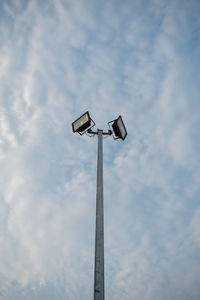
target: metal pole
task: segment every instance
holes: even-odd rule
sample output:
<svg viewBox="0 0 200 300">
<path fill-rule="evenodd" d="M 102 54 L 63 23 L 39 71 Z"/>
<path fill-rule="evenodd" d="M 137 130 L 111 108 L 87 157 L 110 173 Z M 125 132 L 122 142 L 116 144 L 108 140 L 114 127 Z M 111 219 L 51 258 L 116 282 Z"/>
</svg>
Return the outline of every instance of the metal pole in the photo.
<svg viewBox="0 0 200 300">
<path fill-rule="evenodd" d="M 94 300 L 104 300 L 104 230 L 103 207 L 103 163 L 102 138 L 103 130 L 98 130 L 98 144 L 97 167 L 97 183 L 96 206 L 96 221 L 95 244 L 95 257 L 94 278 Z"/>
</svg>

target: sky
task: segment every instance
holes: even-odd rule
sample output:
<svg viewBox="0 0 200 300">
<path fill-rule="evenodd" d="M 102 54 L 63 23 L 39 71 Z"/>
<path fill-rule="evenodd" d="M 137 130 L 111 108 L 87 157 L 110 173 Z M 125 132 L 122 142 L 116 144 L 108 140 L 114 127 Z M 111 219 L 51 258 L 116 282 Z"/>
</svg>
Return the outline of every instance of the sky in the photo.
<svg viewBox="0 0 200 300">
<path fill-rule="evenodd" d="M 108 130 L 108 122 L 122 116 L 128 132 L 127 138 L 123 141 L 107 137 L 103 140 L 104 158 L 105 291 L 106 299 L 125 300 L 198 300 L 200 296 L 200 141 L 199 137 L 200 119 L 200 17 L 200 0 L 123 0 L 0 0 L 0 252 L 0 300 L 93 300 L 95 224 L 97 138 L 72 133 L 71 123 L 88 110 L 98 129 Z"/>
</svg>

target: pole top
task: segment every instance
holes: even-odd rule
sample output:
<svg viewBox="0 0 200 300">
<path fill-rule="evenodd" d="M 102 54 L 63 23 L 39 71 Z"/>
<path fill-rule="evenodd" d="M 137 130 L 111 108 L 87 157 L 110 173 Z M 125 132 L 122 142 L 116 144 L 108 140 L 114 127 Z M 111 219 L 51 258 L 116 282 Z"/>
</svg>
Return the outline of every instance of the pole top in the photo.
<svg viewBox="0 0 200 300">
<path fill-rule="evenodd" d="M 87 133 L 92 134 L 98 134 L 99 131 L 102 131 L 102 135 L 110 135 L 108 136 L 112 135 L 112 131 L 110 130 L 106 131 L 108 132 L 103 132 L 103 130 L 101 129 L 97 129 L 97 131 L 93 131 L 92 129 L 88 129 L 87 132 Z"/>
</svg>

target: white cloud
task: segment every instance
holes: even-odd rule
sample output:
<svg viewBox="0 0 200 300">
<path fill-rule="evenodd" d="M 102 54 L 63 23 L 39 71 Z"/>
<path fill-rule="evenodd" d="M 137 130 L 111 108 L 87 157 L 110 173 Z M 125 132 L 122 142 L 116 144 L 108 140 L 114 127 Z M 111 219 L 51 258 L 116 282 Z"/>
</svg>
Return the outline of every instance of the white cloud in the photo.
<svg viewBox="0 0 200 300">
<path fill-rule="evenodd" d="M 198 64 L 193 56 L 191 67 L 187 50 L 183 46 L 184 37 L 189 38 L 190 18 L 186 10 L 186 3 L 179 9 L 176 1 L 165 5 L 152 0 L 145 8 L 140 3 L 123 3 L 118 6 L 112 1 L 106 4 L 91 2 L 62 0 L 54 2 L 5 3 L 2 7 L 3 15 L 0 32 L 4 39 L 4 45 L 0 47 L 1 79 L 4 84 L 0 85 L 1 105 L 0 119 L 1 159 L 0 191 L 1 221 L 1 287 L 2 299 L 43 299 L 45 294 L 50 300 L 60 289 L 59 299 L 89 299 L 93 297 L 93 273 L 96 171 L 96 139 L 72 134 L 70 122 L 88 109 L 99 127 L 106 129 L 108 121 L 122 114 L 129 134 L 124 142 L 108 139 L 104 141 L 105 243 L 106 294 L 108 298 L 123 299 L 197 299 L 199 272 L 197 268 L 199 245 L 198 231 L 199 155 L 197 138 L 198 118 L 197 88 L 198 76 L 189 83 L 182 64 L 187 57 L 188 74 L 197 74 L 194 64 Z"/>
</svg>

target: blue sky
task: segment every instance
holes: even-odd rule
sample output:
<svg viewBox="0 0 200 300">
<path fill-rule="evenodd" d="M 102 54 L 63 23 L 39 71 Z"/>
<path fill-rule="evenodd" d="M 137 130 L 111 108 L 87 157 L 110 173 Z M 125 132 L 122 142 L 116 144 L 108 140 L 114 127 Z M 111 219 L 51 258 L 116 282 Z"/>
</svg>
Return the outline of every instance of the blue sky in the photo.
<svg viewBox="0 0 200 300">
<path fill-rule="evenodd" d="M 105 219 L 105 277 L 106 299 L 143 300 L 161 299 L 166 300 L 198 300 L 200 293 L 200 207 L 199 201 L 200 165 L 199 155 L 200 149 L 199 133 L 200 123 L 199 83 L 200 79 L 200 4 L 199 0 L 183 1 L 145 0 L 141 1 L 53 0 L 17 0 L 7 1 L 1 0 L 0 7 L 0 218 L 0 300 L 93 299 L 94 238 L 96 189 L 96 159 L 97 139 L 71 133 L 71 122 L 88 110 L 99 128 L 107 130 L 107 122 L 122 115 L 128 131 L 127 139 L 123 142 L 108 138 L 104 140 L 104 197 Z"/>
</svg>

